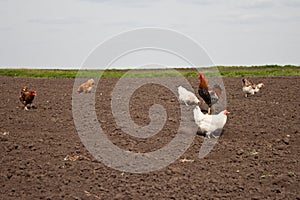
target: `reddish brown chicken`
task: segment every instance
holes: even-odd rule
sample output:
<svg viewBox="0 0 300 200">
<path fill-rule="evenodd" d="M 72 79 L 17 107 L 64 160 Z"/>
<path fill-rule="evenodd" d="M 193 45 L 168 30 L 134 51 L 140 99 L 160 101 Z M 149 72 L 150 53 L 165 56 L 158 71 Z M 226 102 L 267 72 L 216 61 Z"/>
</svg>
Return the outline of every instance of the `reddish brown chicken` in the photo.
<svg viewBox="0 0 300 200">
<path fill-rule="evenodd" d="M 28 87 L 26 86 L 24 86 L 21 91 L 21 95 L 20 95 L 19 99 L 22 103 L 24 105 L 24 109 L 27 110 L 28 110 L 27 106 L 30 105 L 30 107 L 32 107 L 32 103 L 36 95 L 36 91 L 28 91 Z"/>
<path fill-rule="evenodd" d="M 217 103 L 221 95 L 222 91 L 221 87 L 217 84 L 214 85 L 212 89 L 209 89 L 209 85 L 206 79 L 202 73 L 199 73 L 200 85 L 199 83 L 198 93 L 200 96 L 208 106 L 208 114 L 211 114 L 211 108 L 213 104 Z"/>
</svg>

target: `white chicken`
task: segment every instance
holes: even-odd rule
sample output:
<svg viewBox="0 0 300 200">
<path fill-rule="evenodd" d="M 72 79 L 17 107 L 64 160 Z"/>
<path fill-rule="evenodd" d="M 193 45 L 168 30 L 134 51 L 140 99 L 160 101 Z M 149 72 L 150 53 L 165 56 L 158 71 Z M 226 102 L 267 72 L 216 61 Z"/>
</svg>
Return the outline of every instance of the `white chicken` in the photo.
<svg viewBox="0 0 300 200">
<path fill-rule="evenodd" d="M 201 105 L 202 103 L 196 96 L 195 94 L 189 91 L 183 87 L 181 86 L 179 86 L 178 89 L 179 99 L 180 101 L 185 103 L 186 106 L 195 104 L 197 105 Z"/>
<path fill-rule="evenodd" d="M 245 95 L 245 97 L 248 97 L 248 95 L 251 95 L 249 94 L 254 95 L 255 93 L 255 87 L 254 89 L 251 85 L 249 86 L 243 86 L 242 88 L 243 92 Z"/>
<path fill-rule="evenodd" d="M 223 128 L 226 123 L 228 114 L 231 113 L 226 110 L 223 111 L 218 114 L 215 115 L 203 114 L 200 109 L 199 106 L 196 106 L 195 110 L 194 108 L 194 118 L 195 122 L 201 130 L 201 132 L 204 132 L 208 138 L 214 137 L 212 138 L 214 138 L 218 137 L 221 133 Z"/>
</svg>

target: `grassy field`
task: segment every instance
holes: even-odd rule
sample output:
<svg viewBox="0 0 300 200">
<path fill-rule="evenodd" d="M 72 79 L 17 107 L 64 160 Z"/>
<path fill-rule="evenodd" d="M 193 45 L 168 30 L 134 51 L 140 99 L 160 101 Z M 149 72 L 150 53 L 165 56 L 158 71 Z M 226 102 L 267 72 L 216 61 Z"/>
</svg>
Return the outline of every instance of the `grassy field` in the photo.
<svg viewBox="0 0 300 200">
<path fill-rule="evenodd" d="M 186 77 L 197 77 L 198 73 L 196 69 L 177 69 L 177 72 L 166 69 L 142 70 L 136 70 L 132 71 L 126 70 L 107 70 L 103 71 L 89 70 L 53 70 L 31 69 L 0 69 L 0 76 L 20 77 L 27 78 L 74 78 L 78 77 L 87 78 L 98 78 L 96 77 L 113 78 L 128 77 L 132 78 L 147 77 L 174 77 L 182 75 Z M 254 66 L 250 67 L 240 66 L 219 66 L 213 70 L 209 68 L 202 68 L 202 69 L 206 76 L 214 76 L 233 77 L 256 76 L 300 76 L 300 66 L 294 66 L 288 65 L 284 66 L 274 65 L 265 65 L 263 66 Z"/>
</svg>

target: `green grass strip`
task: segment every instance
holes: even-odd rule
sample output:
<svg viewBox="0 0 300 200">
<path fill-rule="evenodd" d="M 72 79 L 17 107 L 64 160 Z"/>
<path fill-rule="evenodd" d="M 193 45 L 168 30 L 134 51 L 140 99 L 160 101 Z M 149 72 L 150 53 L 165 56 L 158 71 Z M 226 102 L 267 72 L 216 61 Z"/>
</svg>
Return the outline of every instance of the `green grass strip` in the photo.
<svg viewBox="0 0 300 200">
<path fill-rule="evenodd" d="M 180 76 L 189 77 L 198 77 L 198 73 L 196 69 L 178 69 L 178 73 L 168 69 L 154 70 L 107 70 L 103 71 L 97 70 L 53 70 L 31 69 L 0 69 L 0 76 L 20 77 L 27 78 L 74 78 L 78 77 L 83 78 L 96 78 L 100 77 L 109 78 L 119 78 L 123 77 L 130 78 L 163 77 L 176 77 Z M 234 66 L 230 67 L 218 66 L 219 72 L 215 70 L 209 70 L 209 68 L 203 68 L 204 74 L 209 77 L 212 76 L 233 77 L 256 76 L 264 76 L 268 77 L 275 76 L 300 76 L 300 66 L 291 66 L 265 65 L 267 66 L 238 67 Z"/>
</svg>

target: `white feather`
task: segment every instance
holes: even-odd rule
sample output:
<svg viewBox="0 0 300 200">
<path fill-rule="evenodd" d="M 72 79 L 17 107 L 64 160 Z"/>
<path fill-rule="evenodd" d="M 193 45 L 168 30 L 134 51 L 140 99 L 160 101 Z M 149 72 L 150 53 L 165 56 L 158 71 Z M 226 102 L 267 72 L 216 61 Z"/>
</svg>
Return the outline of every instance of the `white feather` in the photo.
<svg viewBox="0 0 300 200">
<path fill-rule="evenodd" d="M 198 104 L 200 102 L 198 98 L 197 98 L 195 94 L 189 91 L 183 87 L 181 86 L 179 86 L 178 89 L 179 99 L 180 101 L 185 103 L 186 105 L 193 104 Z"/>
<path fill-rule="evenodd" d="M 242 89 L 245 94 L 245 98 L 246 96 L 247 98 L 248 94 L 254 95 L 255 93 L 255 89 L 252 89 L 254 88 L 250 85 L 251 86 L 243 86 L 243 88 Z"/>
<path fill-rule="evenodd" d="M 206 132 L 206 135 L 209 139 L 210 137 L 212 132 L 216 131 L 218 129 L 223 129 L 224 126 L 227 120 L 227 115 L 225 114 L 225 110 L 216 115 L 213 115 L 203 114 L 200 109 L 199 106 L 196 106 L 195 110 L 194 108 L 194 116 L 195 122 L 201 130 L 202 132 Z"/>
</svg>

